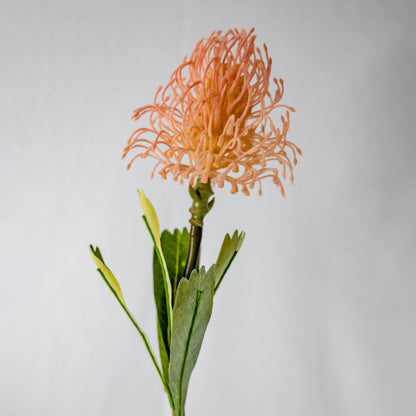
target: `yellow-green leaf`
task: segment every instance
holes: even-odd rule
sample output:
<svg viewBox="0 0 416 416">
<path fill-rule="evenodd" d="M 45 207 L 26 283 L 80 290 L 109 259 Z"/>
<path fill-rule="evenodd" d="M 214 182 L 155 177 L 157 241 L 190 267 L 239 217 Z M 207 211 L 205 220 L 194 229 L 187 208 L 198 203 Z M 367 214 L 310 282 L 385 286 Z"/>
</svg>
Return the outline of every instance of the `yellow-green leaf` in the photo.
<svg viewBox="0 0 416 416">
<path fill-rule="evenodd" d="M 161 252 L 160 229 L 158 218 L 155 210 L 149 199 L 145 195 L 143 190 L 138 190 L 139 199 L 143 210 L 144 215 L 146 218 L 148 225 L 153 236 L 156 244 Z"/>
<path fill-rule="evenodd" d="M 97 267 L 102 273 L 106 282 L 113 291 L 115 295 L 120 302 L 126 307 L 126 306 L 121 290 L 120 286 L 118 282 L 112 273 L 104 263 L 102 256 L 98 247 L 97 247 L 95 251 L 93 247 L 94 246 L 90 245 L 90 252 L 95 263 L 96 263 Z"/>
<path fill-rule="evenodd" d="M 110 270 L 105 264 L 101 253 L 98 247 L 94 249 L 92 245 L 90 245 L 90 252 L 92 257 L 98 268 L 97 270 L 118 301 L 134 326 L 139 333 L 158 373 L 168 397 L 173 411 L 174 409 L 174 405 L 168 381 L 165 380 L 158 363 L 147 336 L 138 324 L 125 303 L 119 283 Z"/>
<path fill-rule="evenodd" d="M 162 274 L 165 298 L 165 303 L 167 323 L 167 332 L 168 342 L 167 349 L 169 350 L 170 339 L 172 324 L 172 288 L 168 270 L 161 244 L 159 221 L 155 210 L 149 199 L 147 199 L 142 189 L 141 191 L 138 191 L 140 202 L 144 213 L 143 217 L 144 221 L 153 241 L 155 250 L 162 270 Z"/>
</svg>

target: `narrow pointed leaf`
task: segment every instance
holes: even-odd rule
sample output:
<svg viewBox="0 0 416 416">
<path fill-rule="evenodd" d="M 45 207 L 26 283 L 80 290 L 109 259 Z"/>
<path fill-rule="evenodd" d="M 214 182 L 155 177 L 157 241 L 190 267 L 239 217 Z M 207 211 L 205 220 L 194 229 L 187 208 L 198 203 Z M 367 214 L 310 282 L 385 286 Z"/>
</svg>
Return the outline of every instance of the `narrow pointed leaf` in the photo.
<svg viewBox="0 0 416 416">
<path fill-rule="evenodd" d="M 178 286 L 177 294 L 173 311 L 173 320 L 169 372 L 170 386 L 176 411 L 179 416 L 183 415 L 185 401 L 190 377 L 197 360 L 207 326 L 211 315 L 212 310 L 214 291 L 215 269 L 213 265 L 206 273 L 203 267 L 198 272 L 194 269 L 189 279 L 182 278 Z"/>
<path fill-rule="evenodd" d="M 146 197 L 142 189 L 141 191 L 138 191 L 140 202 L 144 213 L 143 218 L 154 244 L 154 248 L 161 267 L 164 292 L 163 292 L 165 299 L 164 298 L 167 324 L 167 335 L 168 341 L 167 346 L 170 342 L 170 338 L 172 322 L 172 289 L 168 271 L 161 244 L 159 222 L 155 211 L 150 201 Z"/>
<path fill-rule="evenodd" d="M 176 288 L 179 281 L 183 274 L 185 266 L 189 236 L 188 230 L 185 227 L 181 233 L 177 228 L 172 234 L 166 230 L 162 232 L 161 241 L 162 252 L 165 259 L 173 291 L 172 303 L 174 303 L 174 299 L 176 292 Z M 153 272 L 154 294 L 157 311 L 158 335 L 160 353 L 162 364 L 163 373 L 167 381 L 169 380 L 168 371 L 170 347 L 169 346 L 168 322 L 165 298 L 166 298 L 162 269 L 155 248 L 153 258 Z"/>
<path fill-rule="evenodd" d="M 151 233 L 153 237 L 158 248 L 161 250 L 160 229 L 158 218 L 155 210 L 149 199 L 145 195 L 143 190 L 138 191 L 139 199 Z"/>
<path fill-rule="evenodd" d="M 216 292 L 226 273 L 234 259 L 241 246 L 245 236 L 245 232 L 238 233 L 237 229 L 231 238 L 228 232 L 225 237 L 217 259 L 215 273 L 215 292 Z"/>
<path fill-rule="evenodd" d="M 170 389 L 163 376 L 147 336 L 138 324 L 131 313 L 128 309 L 123 297 L 119 283 L 110 270 L 105 264 L 99 248 L 94 249 L 92 245 L 90 245 L 90 252 L 92 257 L 98 268 L 97 270 L 120 304 L 134 326 L 139 333 L 143 341 L 155 367 L 160 377 L 173 409 L 173 404 Z"/>
<path fill-rule="evenodd" d="M 166 295 L 164 279 L 161 265 L 155 247 L 153 257 L 153 283 L 154 293 L 157 315 L 158 340 L 163 372 L 166 381 L 169 382 L 168 370 L 169 362 L 170 340 L 170 332 L 166 301 Z"/>
<path fill-rule="evenodd" d="M 169 351 L 168 346 L 165 342 L 164 334 L 162 332 L 161 326 L 159 322 L 160 321 L 157 322 L 158 340 L 159 350 L 163 375 L 166 383 L 167 384 L 169 385 Z"/>
<path fill-rule="evenodd" d="M 126 307 L 119 283 L 118 282 L 112 273 L 105 264 L 99 248 L 94 249 L 92 245 L 90 245 L 90 252 L 94 261 L 97 266 L 99 271 L 103 274 L 103 278 L 114 294 L 119 301 L 125 307 Z"/>
</svg>

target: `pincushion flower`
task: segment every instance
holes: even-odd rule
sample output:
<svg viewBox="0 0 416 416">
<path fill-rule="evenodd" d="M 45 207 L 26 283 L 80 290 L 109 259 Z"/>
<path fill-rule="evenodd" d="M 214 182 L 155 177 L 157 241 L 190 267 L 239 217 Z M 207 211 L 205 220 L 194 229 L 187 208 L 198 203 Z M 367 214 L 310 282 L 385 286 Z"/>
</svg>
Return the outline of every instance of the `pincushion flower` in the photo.
<svg viewBox="0 0 416 416">
<path fill-rule="evenodd" d="M 281 178 L 286 178 L 288 172 L 293 183 L 293 166 L 297 164 L 296 153 L 301 154 L 300 149 L 286 138 L 289 127 L 289 115 L 294 109 L 280 102 L 284 93 L 283 80 L 273 78 L 274 94 L 270 90 L 271 59 L 265 44 L 262 50 L 255 46 L 254 28 L 249 31 L 233 29 L 226 32 L 216 31 L 198 42 L 189 58 L 185 57 L 182 64 L 174 71 L 167 86 L 158 88 L 153 104 L 141 107 L 134 112 L 133 119 L 138 120 L 148 116 L 148 126 L 137 129 L 130 138 L 124 150 L 123 159 L 129 152 L 137 152 L 129 163 L 128 169 L 136 158 L 151 156 L 157 160 L 152 177 L 157 169 L 164 179 L 169 172 L 176 181 L 188 180 L 192 186 L 198 177 L 204 184 L 210 180 L 213 186 L 223 187 L 225 182 L 231 183 L 231 192 L 236 193 L 240 188 L 247 196 L 257 183 L 261 194 L 261 181 L 269 176 L 285 195 Z M 270 115 L 275 110 L 280 110 L 281 126 L 276 126 Z"/>
</svg>

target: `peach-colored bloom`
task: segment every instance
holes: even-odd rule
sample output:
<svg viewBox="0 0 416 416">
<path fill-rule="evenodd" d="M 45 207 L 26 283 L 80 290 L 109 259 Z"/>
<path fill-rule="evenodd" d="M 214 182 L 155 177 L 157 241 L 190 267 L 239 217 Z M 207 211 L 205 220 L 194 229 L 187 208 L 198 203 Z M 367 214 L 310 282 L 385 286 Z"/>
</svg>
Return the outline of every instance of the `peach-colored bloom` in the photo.
<svg viewBox="0 0 416 416">
<path fill-rule="evenodd" d="M 152 105 L 141 107 L 134 112 L 133 119 L 138 120 L 147 114 L 149 121 L 149 127 L 137 129 L 131 136 L 124 151 L 123 158 L 131 151 L 137 152 L 129 164 L 128 169 L 137 157 L 153 157 L 158 161 L 151 175 L 159 168 L 159 172 L 164 179 L 169 172 L 175 180 L 189 180 L 192 185 L 197 177 L 205 183 L 210 179 L 213 186 L 223 187 L 226 181 L 231 184 L 231 192 L 235 193 L 240 188 L 247 195 L 257 182 L 261 194 L 261 180 L 268 177 L 284 192 L 280 177 L 285 178 L 288 170 L 293 183 L 293 165 L 297 164 L 296 153 L 302 154 L 299 148 L 286 139 L 289 123 L 289 113 L 295 109 L 280 103 L 283 93 L 283 80 L 274 79 L 275 91 L 273 95 L 269 91 L 271 62 L 266 45 L 262 51 L 255 46 L 254 28 L 249 32 L 234 29 L 226 32 L 216 31 L 208 37 L 200 40 L 189 58 L 185 57 L 184 61 L 173 73 L 169 82 L 165 88 L 159 87 Z M 277 128 L 271 117 L 271 112 L 277 109 L 284 110 L 280 116 L 281 126 Z"/>
</svg>

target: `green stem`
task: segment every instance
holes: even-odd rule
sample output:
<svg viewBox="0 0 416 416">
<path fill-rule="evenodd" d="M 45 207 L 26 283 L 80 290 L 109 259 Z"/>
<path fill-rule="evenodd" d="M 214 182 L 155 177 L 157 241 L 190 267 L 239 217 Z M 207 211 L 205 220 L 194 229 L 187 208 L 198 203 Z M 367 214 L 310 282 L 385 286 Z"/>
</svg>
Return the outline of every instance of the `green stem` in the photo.
<svg viewBox="0 0 416 416">
<path fill-rule="evenodd" d="M 184 274 L 188 279 L 193 269 L 197 267 L 198 263 L 200 247 L 202 236 L 203 227 L 198 226 L 191 223 L 190 232 L 188 251 L 186 265 Z"/>
<path fill-rule="evenodd" d="M 190 230 L 190 236 L 188 248 L 187 259 L 186 259 L 184 276 L 189 279 L 191 272 L 198 267 L 203 227 L 203 220 L 205 216 L 211 209 L 214 203 L 215 198 L 211 198 L 214 193 L 213 193 L 210 182 L 202 183 L 200 179 L 198 179 L 194 187 L 189 186 L 189 193 L 193 201 L 192 205 L 190 209 L 191 217 L 189 221 L 191 225 Z"/>
</svg>

